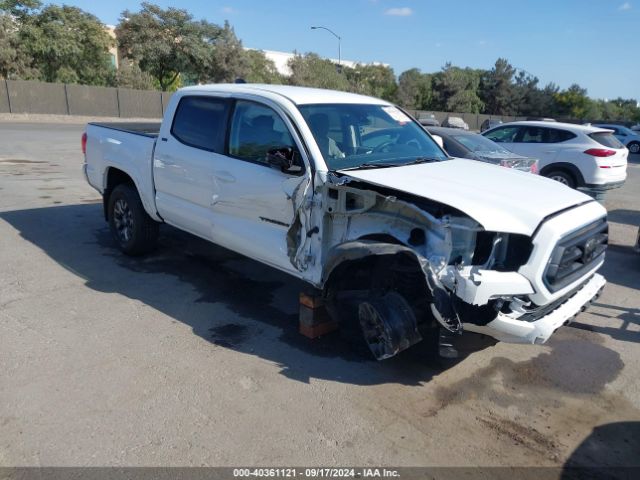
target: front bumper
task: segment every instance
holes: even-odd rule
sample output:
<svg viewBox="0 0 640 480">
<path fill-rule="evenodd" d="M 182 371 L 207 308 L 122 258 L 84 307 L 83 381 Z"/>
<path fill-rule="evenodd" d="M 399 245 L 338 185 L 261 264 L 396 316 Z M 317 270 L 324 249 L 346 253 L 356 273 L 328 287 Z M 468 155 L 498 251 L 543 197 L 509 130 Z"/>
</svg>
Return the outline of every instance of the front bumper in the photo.
<svg viewBox="0 0 640 480">
<path fill-rule="evenodd" d="M 606 284 L 605 277 L 596 273 L 586 284 L 564 303 L 550 313 L 535 321 L 531 322 L 520 320 L 505 314 L 499 313 L 495 319 L 484 326 L 467 323 L 463 324 L 466 331 L 485 334 L 504 342 L 515 343 L 541 344 L 546 342 L 551 335 L 561 326 L 567 323 L 594 299 Z"/>
</svg>

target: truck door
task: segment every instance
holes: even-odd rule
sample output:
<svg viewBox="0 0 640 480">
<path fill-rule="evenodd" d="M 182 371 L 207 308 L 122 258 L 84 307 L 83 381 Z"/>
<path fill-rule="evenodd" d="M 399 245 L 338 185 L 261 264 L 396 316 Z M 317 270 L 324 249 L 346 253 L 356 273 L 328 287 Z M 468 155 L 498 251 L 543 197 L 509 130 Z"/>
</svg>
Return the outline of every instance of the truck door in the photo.
<svg viewBox="0 0 640 480">
<path fill-rule="evenodd" d="M 212 209 L 214 222 L 212 233 L 215 242 L 283 270 L 295 270 L 288 256 L 287 234 L 296 217 L 296 210 L 310 177 L 300 154 L 302 147 L 290 121 L 270 106 L 251 100 L 237 99 L 231 116 L 226 157 L 216 157 L 214 176 L 214 187 Z M 284 170 L 267 163 L 267 151 L 286 147 L 291 148 L 297 163 L 294 169 Z"/>
<path fill-rule="evenodd" d="M 188 95 L 181 98 L 177 106 L 172 122 L 164 123 L 154 152 L 153 165 L 157 210 L 166 222 L 184 230 L 211 240 L 211 226 L 213 222 L 211 207 L 214 184 L 214 166 L 223 156 L 228 115 L 231 107 L 231 99 L 209 96 Z"/>
</svg>

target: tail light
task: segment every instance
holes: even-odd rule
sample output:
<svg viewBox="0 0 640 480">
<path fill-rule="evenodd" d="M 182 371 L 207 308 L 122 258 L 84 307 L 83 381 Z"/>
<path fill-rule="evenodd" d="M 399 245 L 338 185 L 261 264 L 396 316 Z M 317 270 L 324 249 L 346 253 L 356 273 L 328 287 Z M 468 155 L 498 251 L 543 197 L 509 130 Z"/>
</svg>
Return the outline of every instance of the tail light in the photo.
<svg viewBox="0 0 640 480">
<path fill-rule="evenodd" d="M 539 174 L 538 160 L 536 159 L 532 164 L 530 168 L 530 173 L 535 174 Z"/>
<path fill-rule="evenodd" d="M 82 134 L 81 141 L 82 152 L 85 156 L 86 155 L 87 137 L 87 136 L 86 132 Z"/>
<path fill-rule="evenodd" d="M 608 157 L 612 156 L 616 154 L 616 151 L 608 149 L 594 148 L 585 151 L 584 153 L 595 157 Z"/>
</svg>

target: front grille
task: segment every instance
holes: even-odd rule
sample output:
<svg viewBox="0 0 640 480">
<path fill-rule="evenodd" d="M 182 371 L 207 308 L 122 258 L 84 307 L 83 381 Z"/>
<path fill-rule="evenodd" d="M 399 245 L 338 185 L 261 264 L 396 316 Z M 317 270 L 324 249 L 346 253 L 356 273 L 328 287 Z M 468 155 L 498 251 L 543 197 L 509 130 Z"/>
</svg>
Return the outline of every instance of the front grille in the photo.
<svg viewBox="0 0 640 480">
<path fill-rule="evenodd" d="M 595 264 L 601 260 L 605 253 L 608 242 L 608 225 L 606 219 L 601 219 L 565 237 L 557 244 L 552 253 L 544 275 L 544 282 L 549 291 L 554 292 L 559 290 L 579 279 L 583 275 Z"/>
</svg>

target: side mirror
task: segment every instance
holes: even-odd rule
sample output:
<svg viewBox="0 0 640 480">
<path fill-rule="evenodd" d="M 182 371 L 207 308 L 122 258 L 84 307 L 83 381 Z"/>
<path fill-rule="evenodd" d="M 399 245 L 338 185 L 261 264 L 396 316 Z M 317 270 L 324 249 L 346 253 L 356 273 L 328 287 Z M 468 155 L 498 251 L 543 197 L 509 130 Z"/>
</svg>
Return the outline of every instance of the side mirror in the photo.
<svg viewBox="0 0 640 480">
<path fill-rule="evenodd" d="M 273 167 L 278 168 L 283 172 L 294 174 L 302 171 L 301 162 L 296 162 L 297 152 L 293 147 L 288 146 L 286 147 L 279 147 L 268 150 L 266 159 L 268 164 Z"/>
</svg>

